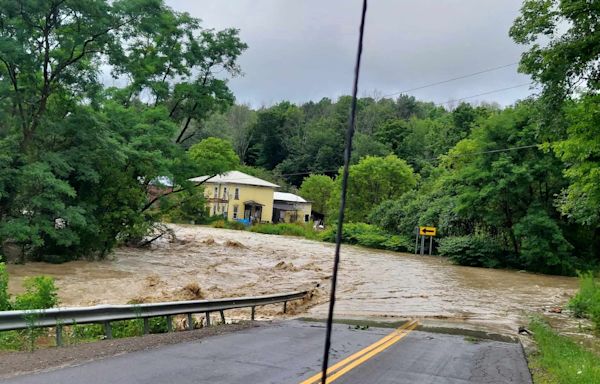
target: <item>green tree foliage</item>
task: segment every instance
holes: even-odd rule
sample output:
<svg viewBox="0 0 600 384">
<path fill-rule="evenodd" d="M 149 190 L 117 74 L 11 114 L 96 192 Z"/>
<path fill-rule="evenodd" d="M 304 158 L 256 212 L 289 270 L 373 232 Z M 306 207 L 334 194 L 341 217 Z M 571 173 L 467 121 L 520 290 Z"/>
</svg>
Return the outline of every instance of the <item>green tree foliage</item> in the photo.
<svg viewBox="0 0 600 384">
<path fill-rule="evenodd" d="M 295 193 L 297 189 L 292 185 L 291 185 L 285 177 L 283 177 L 277 169 L 273 170 L 268 170 L 264 168 L 253 166 L 243 165 L 236 168 L 240 171 L 245 173 L 273 183 L 280 186 L 279 190 L 284 192 L 288 192 Z"/>
<path fill-rule="evenodd" d="M 254 135 L 254 130 L 257 120 L 257 112 L 251 109 L 246 105 L 234 105 L 223 113 L 216 113 L 212 115 L 205 121 L 201 130 L 202 137 L 216 137 L 230 139 L 234 149 L 239 158 L 244 162 L 248 154 L 249 148 Z"/>
<path fill-rule="evenodd" d="M 9 278 L 5 264 L 0 262 L 0 311 L 15 309 L 16 310 L 42 309 L 51 308 L 57 306 L 59 302 L 57 294 L 58 290 L 52 278 L 45 276 L 38 276 L 26 278 L 23 283 L 23 287 L 25 288 L 25 292 L 16 296 L 12 302 L 8 293 L 8 286 Z"/>
<path fill-rule="evenodd" d="M 0 1 L 0 114 L 3 122 L 0 126 L 0 242 L 17 243 L 28 257 L 43 259 L 60 254 L 62 260 L 88 255 L 105 255 L 119 240 L 142 236 L 156 218 L 150 209 L 148 194 L 158 176 L 165 176 L 185 188 L 191 187 L 187 179 L 198 174 L 197 166 L 190 162 L 184 149 L 197 133 L 199 122 L 214 111 L 222 110 L 233 102 L 233 96 L 227 87 L 226 77 L 240 74 L 236 59 L 247 46 L 239 40 L 237 30 L 229 29 L 218 31 L 202 28 L 199 20 L 172 10 L 160 0 L 112 1 L 103 0 L 59 1 Z M 108 71 L 117 78 L 129 80 L 118 88 L 107 88 L 101 80 L 101 74 Z"/>
<path fill-rule="evenodd" d="M 358 164 L 351 166 L 349 170 L 349 179 L 347 197 L 347 207 L 346 220 L 352 222 L 362 222 L 366 221 L 372 209 L 384 201 L 398 198 L 416 185 L 416 178 L 411 167 L 403 160 L 394 155 L 389 155 L 385 157 L 374 157 L 368 156 L 360 160 Z M 336 184 L 329 202 L 329 208 L 333 217 L 338 207 L 341 190 L 341 176 L 337 176 Z"/>
<path fill-rule="evenodd" d="M 18 310 L 37 309 L 42 309 L 51 308 L 57 306 L 59 302 L 58 300 L 57 289 L 52 278 L 45 276 L 36 276 L 24 279 L 23 286 L 26 289 L 24 293 L 16 296 L 13 306 L 13 308 Z"/>
<path fill-rule="evenodd" d="M 254 128 L 255 138 L 252 151 L 258 153 L 255 164 L 263 167 L 267 169 L 273 169 L 287 157 L 292 151 L 294 145 L 299 144 L 298 138 L 302 133 L 300 128 L 303 120 L 303 114 L 301 109 L 288 102 L 283 102 L 273 107 L 259 111 L 257 117 L 257 122 Z"/>
<path fill-rule="evenodd" d="M 324 214 L 327 212 L 327 204 L 330 198 L 331 194 L 335 187 L 334 180 L 328 176 L 317 174 L 311 174 L 303 180 L 302 184 L 299 190 L 299 194 L 306 199 L 312 202 L 312 211 Z"/>
<path fill-rule="evenodd" d="M 573 93 L 581 89 L 596 90 L 600 88 L 600 72 L 598 66 L 598 31 L 600 27 L 600 8 L 596 2 L 584 0 L 525 0 L 521 9 L 521 13 L 510 30 L 511 37 L 518 43 L 526 45 L 530 48 L 522 56 L 520 70 L 531 75 L 535 81 L 543 86 L 543 100 L 548 106 L 559 107 L 563 100 Z M 556 116 L 557 111 L 548 109 L 550 116 Z"/>
<path fill-rule="evenodd" d="M 594 322 L 596 329 L 600 331 L 600 282 L 596 279 L 592 273 L 586 273 L 579 276 L 580 288 L 578 292 L 569 302 L 569 307 L 574 313 L 576 317 L 589 317 Z"/>
<path fill-rule="evenodd" d="M 505 256 L 500 242 L 488 235 L 481 234 L 471 235 L 447 237 L 440 240 L 438 251 L 440 255 L 448 257 L 453 261 L 458 264 L 477 267 L 489 267 L 506 266 Z"/>
<path fill-rule="evenodd" d="M 573 247 L 565 238 L 557 222 L 551 218 L 546 210 L 538 206 L 531 206 L 526 214 L 515 226 L 515 236 L 521 240 L 521 264 L 528 269 L 536 269 L 542 272 L 560 274 L 568 274 L 573 272 L 574 263 L 571 254 Z"/>
<path fill-rule="evenodd" d="M 241 161 L 234 151 L 230 143 L 226 140 L 213 137 L 209 137 L 190 147 L 188 152 L 190 159 L 198 164 L 198 168 L 203 175 L 208 175 L 212 176 L 236 169 Z"/>
<path fill-rule="evenodd" d="M 561 211 L 569 218 L 579 223 L 600 229 L 600 95 L 587 95 L 578 102 L 570 104 L 567 110 L 567 119 L 568 123 L 567 137 L 552 144 L 552 148 L 567 165 L 565 175 L 570 183 L 559 200 Z"/>
<path fill-rule="evenodd" d="M 4 263 L 0 262 L 0 311 L 5 311 L 11 309 L 10 296 L 8 292 L 8 273 L 6 267 Z"/>
</svg>

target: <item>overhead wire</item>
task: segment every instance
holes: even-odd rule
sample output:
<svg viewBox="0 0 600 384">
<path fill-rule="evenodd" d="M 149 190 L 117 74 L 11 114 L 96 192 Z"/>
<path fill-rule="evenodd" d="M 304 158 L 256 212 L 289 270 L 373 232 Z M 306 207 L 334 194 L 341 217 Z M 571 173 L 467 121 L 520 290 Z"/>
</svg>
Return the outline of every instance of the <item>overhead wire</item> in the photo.
<svg viewBox="0 0 600 384">
<path fill-rule="evenodd" d="M 530 82 L 526 83 L 524 83 L 516 85 L 503 88 L 496 89 L 473 95 L 464 97 L 463 98 L 455 99 L 444 102 L 434 103 L 437 105 L 446 105 L 460 102 L 466 100 L 495 93 L 497 93 L 509 90 L 526 86 L 534 85 L 536 83 Z"/>
<path fill-rule="evenodd" d="M 482 74 L 487 73 L 514 66 L 519 64 L 519 62 L 514 62 L 507 64 L 503 65 L 486 69 L 471 73 L 439 81 L 408 89 L 387 94 L 380 97 L 383 98 L 402 94 L 435 86 L 444 84 L 463 79 L 476 76 Z"/>
<path fill-rule="evenodd" d="M 451 154 L 439 155 L 452 158 L 468 157 L 478 155 L 494 153 L 498 153 L 519 150 L 539 147 L 542 143 L 520 146 L 497 149 L 484 151 L 463 153 L 464 154 Z M 298 172 L 291 173 L 275 174 L 274 177 L 283 177 L 298 176 L 314 174 L 318 174 L 339 173 L 339 167 L 338 169 L 322 170 L 310 170 Z M 253 176 L 249 176 L 247 177 L 239 177 L 234 180 L 251 180 L 257 178 Z M 441 157 L 436 157 L 432 158 L 427 158 L 423 160 L 427 161 L 439 161 Z"/>
</svg>

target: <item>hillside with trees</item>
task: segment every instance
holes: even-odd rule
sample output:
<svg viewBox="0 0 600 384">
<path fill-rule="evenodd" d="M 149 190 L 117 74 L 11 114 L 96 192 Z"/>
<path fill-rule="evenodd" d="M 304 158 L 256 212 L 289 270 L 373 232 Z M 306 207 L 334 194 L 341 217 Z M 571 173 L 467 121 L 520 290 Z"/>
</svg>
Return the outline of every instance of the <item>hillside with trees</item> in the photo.
<svg viewBox="0 0 600 384">
<path fill-rule="evenodd" d="M 186 180 L 193 176 L 223 172 L 234 168 L 275 182 L 307 198 L 330 225 L 334 221 L 339 197 L 339 170 L 343 163 L 344 137 L 351 101 L 350 96 L 295 104 L 285 101 L 261 109 L 237 104 L 226 80 L 242 73 L 236 60 L 247 47 L 234 28 L 218 31 L 204 28 L 198 19 L 172 10 L 159 1 L 81 1 L 75 2 L 3 2 L 0 11 L 0 214 L 0 244 L 18 248 L 23 258 L 56 261 L 105 255 L 116 245 L 144 237 L 164 215 L 186 220 L 203 216 L 202 190 Z M 600 258 L 600 117 L 597 6 L 582 0 L 568 2 L 527 0 L 509 35 L 528 48 L 519 68 L 541 86 L 541 94 L 503 108 L 493 103 L 433 104 L 404 94 L 394 98 L 359 98 L 349 189 L 348 222 L 369 224 L 381 233 L 411 237 L 416 225 L 438 226 L 440 239 L 438 251 L 460 263 L 475 266 L 520 268 L 547 273 L 568 274 L 598 265 Z M 119 86 L 108 86 L 100 78 L 107 67 Z M 152 195 L 157 188 L 170 188 L 168 196 Z"/>
</svg>

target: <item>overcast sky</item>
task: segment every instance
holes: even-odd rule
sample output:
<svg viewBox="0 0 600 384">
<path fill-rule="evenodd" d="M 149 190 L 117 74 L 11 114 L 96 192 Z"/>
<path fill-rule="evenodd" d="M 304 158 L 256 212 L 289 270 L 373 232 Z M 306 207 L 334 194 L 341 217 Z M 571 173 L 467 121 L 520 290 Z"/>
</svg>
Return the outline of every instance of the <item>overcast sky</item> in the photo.
<svg viewBox="0 0 600 384">
<path fill-rule="evenodd" d="M 185 11 L 203 20 L 204 27 L 220 29 L 231 27 L 240 29 L 240 38 L 250 46 L 239 60 L 245 76 L 232 79 L 230 85 L 239 103 L 248 103 L 254 106 L 271 105 L 284 99 L 299 103 L 326 97 L 335 98 L 343 94 L 350 94 L 360 15 L 361 0 L 166 0 L 177 11 Z M 360 96 L 380 96 L 500 66 L 517 62 L 523 49 L 508 38 L 508 31 L 520 8 L 521 0 L 370 0 L 367 15 L 364 52 L 359 89 Z M 529 78 L 517 72 L 517 66 L 513 65 L 499 70 L 433 87 L 409 92 L 419 99 L 441 103 L 530 82 Z M 495 101 L 505 106 L 534 92 L 527 86 L 469 99 L 469 101 Z"/>
</svg>

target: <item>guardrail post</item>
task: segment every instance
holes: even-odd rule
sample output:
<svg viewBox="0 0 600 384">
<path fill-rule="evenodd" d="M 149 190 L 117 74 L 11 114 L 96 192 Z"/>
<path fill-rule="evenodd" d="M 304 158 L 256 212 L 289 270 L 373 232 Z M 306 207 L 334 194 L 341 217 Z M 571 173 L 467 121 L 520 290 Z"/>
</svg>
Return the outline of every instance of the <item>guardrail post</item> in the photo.
<svg viewBox="0 0 600 384">
<path fill-rule="evenodd" d="M 143 331 L 145 335 L 149 334 L 149 318 L 143 318 Z"/>
<path fill-rule="evenodd" d="M 62 326 L 61 324 L 57 324 L 56 327 L 56 346 L 62 346 Z"/>
<path fill-rule="evenodd" d="M 251 309 L 251 320 L 254 321 L 255 319 L 255 306 L 252 306 Z"/>
<path fill-rule="evenodd" d="M 206 326 L 209 327 L 211 326 L 210 313 L 211 312 L 206 312 L 205 314 L 206 322 Z"/>
<path fill-rule="evenodd" d="M 226 320 L 225 318 L 224 311 L 222 310 L 218 311 L 220 312 L 220 315 L 222 324 L 226 324 Z"/>
<path fill-rule="evenodd" d="M 105 335 L 107 339 L 111 339 L 113 338 L 112 331 L 112 327 L 110 321 L 105 321 L 104 323 L 104 327 Z"/>
<path fill-rule="evenodd" d="M 287 301 L 284 301 L 283 308 L 283 313 L 285 314 L 287 311 Z"/>
<path fill-rule="evenodd" d="M 193 330 L 194 328 L 194 322 L 193 317 L 191 313 L 188 313 L 187 316 L 188 327 L 187 325 L 188 330 Z"/>
<path fill-rule="evenodd" d="M 173 331 L 172 322 L 172 317 L 171 315 L 167 315 L 166 317 L 167 325 L 167 332 L 171 332 Z"/>
</svg>

